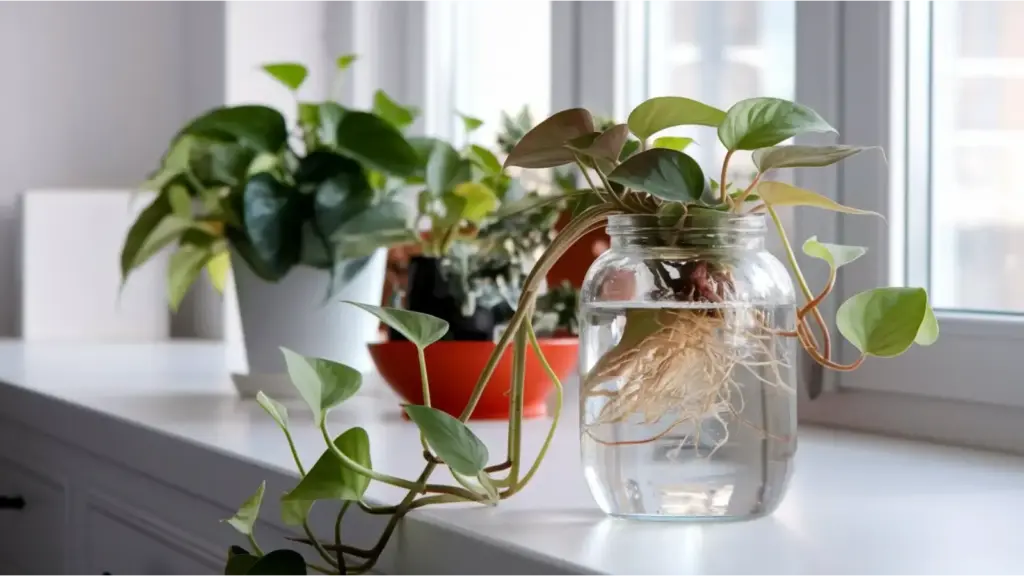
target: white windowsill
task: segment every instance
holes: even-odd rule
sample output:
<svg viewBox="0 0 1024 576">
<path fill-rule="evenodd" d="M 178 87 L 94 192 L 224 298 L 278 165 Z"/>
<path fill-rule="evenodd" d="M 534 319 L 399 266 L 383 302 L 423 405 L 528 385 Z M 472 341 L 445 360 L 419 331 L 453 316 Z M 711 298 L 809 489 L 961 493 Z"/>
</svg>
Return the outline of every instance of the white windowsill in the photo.
<svg viewBox="0 0 1024 576">
<path fill-rule="evenodd" d="M 476 506 L 435 507 L 414 512 L 397 535 L 382 569 L 424 572 L 506 572 L 511 571 L 696 574 L 703 573 L 879 573 L 1023 573 L 1024 556 L 1016 552 L 1024 520 L 1024 458 L 809 427 L 801 430 L 796 471 L 787 497 L 776 514 L 756 521 L 724 524 L 640 523 L 605 518 L 591 500 L 580 473 L 574 411 L 567 410 L 554 446 L 536 478 L 523 493 L 493 509 Z M 32 345 L 0 342 L 0 381 L 65 402 L 51 402 L 55 417 L 84 407 L 91 418 L 115 418 L 127 426 L 149 429 L 225 458 L 254 463 L 274 475 L 294 468 L 277 426 L 252 402 L 236 398 L 224 367 L 224 348 L 207 343 L 108 346 Z M 334 433 L 356 424 L 370 432 L 375 468 L 394 475 L 415 477 L 422 465 L 415 428 L 396 417 L 395 400 L 380 389 L 367 391 L 337 411 L 329 421 Z M 322 449 L 322 441 L 303 413 L 293 409 L 294 433 L 301 457 L 311 463 Z M 473 427 L 487 443 L 496 462 L 504 453 L 505 425 L 484 422 Z M 525 425 L 524 451 L 531 460 L 549 423 L 540 419 Z M 400 492 L 374 484 L 367 495 L 375 503 L 392 503 Z M 375 537 L 379 524 L 366 519 L 367 538 Z M 0 401 L 15 393 L 10 386 L 0 385 Z M 0 417 L 18 417 L 1 407 Z M 568 395 L 567 406 L 575 404 L 575 394 Z"/>
</svg>

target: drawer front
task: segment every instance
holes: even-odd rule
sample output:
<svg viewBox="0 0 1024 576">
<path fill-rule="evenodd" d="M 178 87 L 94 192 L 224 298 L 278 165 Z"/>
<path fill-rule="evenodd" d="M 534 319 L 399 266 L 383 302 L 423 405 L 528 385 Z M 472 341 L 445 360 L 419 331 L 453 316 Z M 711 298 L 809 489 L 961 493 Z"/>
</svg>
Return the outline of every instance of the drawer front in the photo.
<svg viewBox="0 0 1024 576">
<path fill-rule="evenodd" d="M 87 559 L 84 572 L 92 574 L 218 574 L 222 569 L 222 560 L 210 552 L 208 546 L 151 514 L 95 494 L 88 494 L 83 512 L 84 548 Z"/>
<path fill-rule="evenodd" d="M 65 572 L 65 543 L 67 508 L 66 490 L 63 482 L 45 476 L 4 457 L 0 457 L 0 496 L 9 499 L 4 502 L 9 505 L 12 499 L 22 499 L 25 505 L 19 509 L 6 507 L 0 510 L 0 574 L 59 574 Z"/>
</svg>

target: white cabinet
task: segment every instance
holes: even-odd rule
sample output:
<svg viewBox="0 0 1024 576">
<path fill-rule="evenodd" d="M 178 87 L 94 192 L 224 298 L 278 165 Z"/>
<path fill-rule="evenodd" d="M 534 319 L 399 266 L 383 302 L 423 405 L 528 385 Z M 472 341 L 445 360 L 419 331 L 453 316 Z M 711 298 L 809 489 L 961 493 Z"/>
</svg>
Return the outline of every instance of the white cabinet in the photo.
<svg viewBox="0 0 1024 576">
<path fill-rule="evenodd" d="M 60 480 L 29 469 L 22 464 L 0 456 L 0 574 L 57 574 L 65 572 L 67 499 L 65 487 Z"/>
</svg>

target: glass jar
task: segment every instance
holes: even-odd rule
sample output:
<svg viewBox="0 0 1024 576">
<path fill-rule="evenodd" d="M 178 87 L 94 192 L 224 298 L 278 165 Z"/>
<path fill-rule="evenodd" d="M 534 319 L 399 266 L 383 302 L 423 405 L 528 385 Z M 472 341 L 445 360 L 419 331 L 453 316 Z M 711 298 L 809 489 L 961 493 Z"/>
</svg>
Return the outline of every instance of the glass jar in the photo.
<svg viewBox="0 0 1024 576">
<path fill-rule="evenodd" d="M 600 508 L 612 516 L 658 519 L 745 519 L 769 514 L 778 506 L 789 481 L 796 444 L 796 348 L 794 339 L 782 333 L 795 330 L 796 309 L 793 285 L 784 265 L 764 248 L 765 222 L 763 215 L 739 215 L 701 210 L 671 225 L 659 216 L 613 215 L 607 224 L 612 246 L 590 267 L 582 288 L 580 324 L 580 420 L 583 466 L 587 482 Z"/>
</svg>

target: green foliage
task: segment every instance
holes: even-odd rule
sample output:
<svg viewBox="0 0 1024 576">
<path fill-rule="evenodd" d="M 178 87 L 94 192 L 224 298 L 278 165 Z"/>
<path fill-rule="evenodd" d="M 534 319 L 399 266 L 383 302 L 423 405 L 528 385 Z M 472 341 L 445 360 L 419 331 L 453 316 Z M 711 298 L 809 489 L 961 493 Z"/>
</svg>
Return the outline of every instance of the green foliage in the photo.
<svg viewBox="0 0 1024 576">
<path fill-rule="evenodd" d="M 355 158 L 380 171 L 398 176 L 412 175 L 418 167 L 418 158 L 415 151 L 396 128 L 380 117 L 370 113 L 354 111 L 347 111 L 339 123 L 336 136 L 336 145 L 344 153 Z"/>
<path fill-rule="evenodd" d="M 265 482 L 261 482 L 257 490 L 250 498 L 245 501 L 234 515 L 225 522 L 242 534 L 248 536 L 252 535 L 255 522 L 258 518 L 259 512 L 266 487 Z"/>
<path fill-rule="evenodd" d="M 487 464 L 488 454 L 486 446 L 465 424 L 443 412 L 426 406 L 404 405 L 405 412 L 425 436 L 427 442 L 436 454 L 456 473 L 475 478 Z"/>
<path fill-rule="evenodd" d="M 834 269 L 850 263 L 856 260 L 865 254 L 867 249 L 863 247 L 842 245 L 819 242 L 814 235 L 806 240 L 803 246 L 804 253 L 808 255 L 825 261 Z"/>
<path fill-rule="evenodd" d="M 240 576 L 248 574 L 250 569 L 257 563 L 258 558 L 247 553 L 242 554 L 235 554 L 229 557 L 224 573 L 227 575 L 236 575 Z"/>
<path fill-rule="evenodd" d="M 464 130 L 466 134 L 470 134 L 478 129 L 483 125 L 483 121 L 479 119 L 465 114 L 459 113 L 458 115 L 463 123 Z"/>
<path fill-rule="evenodd" d="M 690 144 L 694 142 L 693 138 L 683 137 L 676 137 L 667 136 L 656 138 L 653 143 L 653 148 L 664 148 L 683 152 Z"/>
<path fill-rule="evenodd" d="M 294 551 L 282 549 L 283 550 L 275 550 L 259 558 L 255 564 L 250 568 L 247 574 L 252 575 L 306 575 L 306 564 L 304 558 L 298 553 Z"/>
<path fill-rule="evenodd" d="M 261 68 L 271 76 L 293 91 L 298 90 L 308 76 L 308 70 L 304 65 L 297 63 L 280 63 L 276 64 L 266 64 Z"/>
<path fill-rule="evenodd" d="M 403 335 L 407 339 L 421 349 L 439 340 L 447 333 L 449 326 L 447 322 L 430 315 L 411 311 L 385 307 L 380 307 L 354 302 L 346 302 L 372 314 L 383 322 Z"/>
<path fill-rule="evenodd" d="M 679 97 L 656 97 L 648 100 L 638 106 L 630 113 L 627 123 L 631 132 L 643 141 L 656 133 L 667 128 L 684 125 L 700 125 L 714 127 L 719 126 L 726 117 L 726 113 L 718 109 L 691 99 Z"/>
<path fill-rule="evenodd" d="M 467 160 L 463 159 L 455 149 L 446 142 L 436 141 L 428 161 L 426 171 L 426 179 L 427 189 L 434 195 L 439 197 L 446 192 L 471 179 L 471 163 Z"/>
<path fill-rule="evenodd" d="M 605 172 L 611 171 L 618 161 L 629 134 L 629 129 L 624 123 L 612 126 L 603 132 L 585 135 L 569 141 L 565 146 L 594 161 Z"/>
<path fill-rule="evenodd" d="M 664 148 L 655 148 L 636 154 L 615 168 L 608 176 L 609 180 L 627 187 L 643 191 L 664 200 L 679 202 L 698 202 L 705 188 L 705 177 L 698 163 L 692 158 L 684 153 Z"/>
<path fill-rule="evenodd" d="M 289 375 L 293 385 L 312 411 L 314 423 L 319 427 L 330 409 L 340 404 L 358 392 L 362 382 L 361 373 L 351 367 L 325 359 L 306 357 L 282 347 Z"/>
<path fill-rule="evenodd" d="M 294 503 L 296 507 L 302 508 L 298 503 L 309 504 L 318 500 L 327 500 L 360 501 L 370 482 L 369 478 L 345 466 L 332 449 L 327 449 L 297 485 L 292 490 L 282 497 L 282 502 Z M 334 445 L 352 460 L 366 468 L 372 468 L 371 462 L 369 438 L 366 430 L 360 427 L 353 427 L 333 440 Z"/>
<path fill-rule="evenodd" d="M 760 172 L 765 172 L 771 169 L 782 168 L 807 167 L 821 167 L 830 165 L 868 149 L 867 147 L 840 145 L 832 146 L 776 146 L 754 150 L 752 154 L 752 158 L 755 165 Z"/>
<path fill-rule="evenodd" d="M 129 273 L 165 247 L 179 238 L 191 225 L 190 221 L 172 215 L 171 204 L 166 194 L 160 194 L 145 208 L 129 230 L 120 256 L 122 281 L 126 280 Z"/>
<path fill-rule="evenodd" d="M 212 110 L 194 120 L 182 130 L 182 134 L 197 136 L 224 142 L 232 142 L 251 148 L 256 151 L 276 153 L 286 144 L 287 132 L 284 117 L 277 111 L 269 107 L 256 105 L 244 105 L 233 107 L 223 107 Z"/>
<path fill-rule="evenodd" d="M 256 398 L 257 402 L 272 418 L 279 426 L 283 430 L 287 430 L 289 423 L 287 410 L 285 406 L 272 399 L 261 391 L 258 391 Z"/>
<path fill-rule="evenodd" d="M 526 168 L 550 168 L 574 162 L 574 153 L 564 145 L 571 140 L 595 132 L 592 115 L 586 109 L 576 108 L 557 113 L 539 124 L 522 137 L 505 160 L 504 167 L 515 166 Z"/>
<path fill-rule="evenodd" d="M 260 173 L 250 179 L 242 192 L 243 214 L 243 221 L 256 258 L 268 269 L 283 276 L 285 272 L 299 261 L 301 242 L 301 225 L 303 214 L 299 198 L 285 185 L 267 173 Z"/>
<path fill-rule="evenodd" d="M 168 301 L 172 310 L 176 311 L 191 285 L 195 282 L 206 265 L 214 256 L 213 250 L 208 246 L 182 245 L 171 257 L 169 263 L 168 286 Z"/>
<path fill-rule="evenodd" d="M 836 322 L 840 333 L 865 355 L 884 357 L 898 356 L 907 350 L 915 341 L 924 328 L 921 341 L 927 344 L 934 342 L 938 327 L 930 310 L 927 292 L 922 288 L 882 287 L 865 291 L 855 295 L 842 304 L 837 312 Z"/>
<path fill-rule="evenodd" d="M 468 159 L 483 171 L 487 176 L 496 176 L 502 173 L 502 165 L 495 155 L 489 150 L 478 145 L 471 145 L 467 153 Z"/>
<path fill-rule="evenodd" d="M 728 150 L 752 150 L 776 145 L 796 135 L 814 132 L 835 132 L 835 129 L 810 108 L 797 103 L 775 98 L 752 98 L 735 103 L 728 111 L 724 119 L 718 127 L 719 139 Z"/>
<path fill-rule="evenodd" d="M 336 66 L 339 71 L 343 71 L 349 68 L 358 58 L 358 56 L 354 54 L 348 54 L 340 56 L 336 59 Z"/>
<path fill-rule="evenodd" d="M 373 113 L 390 123 L 399 130 L 402 130 L 414 123 L 415 120 L 418 115 L 418 110 L 412 107 L 406 107 L 399 104 L 392 99 L 382 90 L 377 90 L 374 97 Z"/>
<path fill-rule="evenodd" d="M 480 223 L 495 210 L 499 202 L 497 197 L 492 189 L 478 182 L 463 182 L 454 188 L 452 195 L 460 200 L 459 206 L 458 217 L 473 223 Z"/>
<path fill-rule="evenodd" d="M 811 191 L 794 186 L 786 183 L 769 181 L 759 183 L 757 187 L 757 194 L 766 204 L 774 206 L 805 206 L 858 215 L 878 215 L 877 213 L 858 209 L 842 205 L 826 197 Z"/>
</svg>

